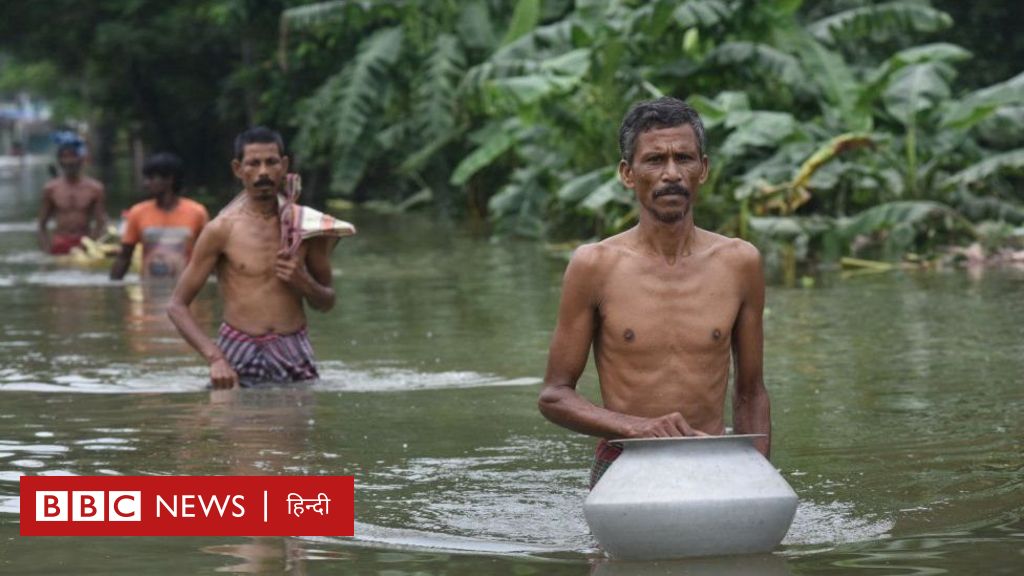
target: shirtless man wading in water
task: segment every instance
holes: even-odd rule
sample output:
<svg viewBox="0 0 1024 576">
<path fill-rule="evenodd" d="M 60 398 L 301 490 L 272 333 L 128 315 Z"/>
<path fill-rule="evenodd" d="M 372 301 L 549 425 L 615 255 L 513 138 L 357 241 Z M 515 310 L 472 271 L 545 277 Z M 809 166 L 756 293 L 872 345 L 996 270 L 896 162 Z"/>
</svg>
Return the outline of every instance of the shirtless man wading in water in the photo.
<svg viewBox="0 0 1024 576">
<path fill-rule="evenodd" d="M 42 204 L 38 220 L 38 239 L 41 250 L 53 254 L 66 254 L 87 236 L 98 238 L 104 231 L 107 221 L 105 210 L 105 187 L 98 181 L 82 174 L 84 160 L 81 142 L 63 144 L 58 148 L 57 157 L 63 175 L 46 183 L 44 187 Z M 52 217 L 57 222 L 52 238 L 46 226 Z M 90 227 L 91 220 L 94 226 Z"/>
<path fill-rule="evenodd" d="M 280 134 L 267 128 L 255 127 L 236 137 L 233 170 L 244 186 L 244 194 L 226 208 L 204 228 L 198 239 L 191 258 L 179 280 L 168 308 L 168 315 L 184 337 L 209 363 L 211 382 L 216 389 L 267 382 L 289 382 L 316 379 L 318 374 L 306 330 L 305 301 L 319 311 L 329 311 L 335 303 L 329 255 L 330 239 L 324 236 L 303 241 L 294 257 L 281 250 L 277 194 L 284 184 L 289 164 Z M 189 310 L 189 306 L 212 272 L 217 274 L 219 288 L 224 300 L 223 322 L 216 343 L 204 333 Z"/>
<path fill-rule="evenodd" d="M 703 126 L 697 112 L 676 98 L 664 98 L 636 104 L 627 114 L 620 129 L 620 176 L 625 186 L 633 190 L 640 205 L 638 225 L 599 243 L 579 247 L 566 270 L 558 319 L 551 345 L 544 385 L 539 398 L 539 410 L 552 422 L 602 439 L 710 435 L 725 433 L 724 406 L 732 358 L 735 368 L 733 423 L 735 432 L 766 434 L 756 447 L 767 457 L 770 449 L 769 399 L 762 378 L 762 325 L 765 289 L 759 252 L 751 244 L 695 227 L 692 209 L 708 173 Z M 577 382 L 593 346 L 604 407 L 596 406 L 576 392 Z M 622 450 L 601 440 L 591 478 L 592 487 Z"/>
</svg>

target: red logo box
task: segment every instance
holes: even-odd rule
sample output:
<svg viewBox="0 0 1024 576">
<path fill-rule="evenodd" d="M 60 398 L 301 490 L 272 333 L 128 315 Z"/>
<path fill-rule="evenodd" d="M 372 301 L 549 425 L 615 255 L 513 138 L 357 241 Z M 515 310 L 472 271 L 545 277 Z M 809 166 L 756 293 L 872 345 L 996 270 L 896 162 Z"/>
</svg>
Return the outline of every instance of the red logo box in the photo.
<svg viewBox="0 0 1024 576">
<path fill-rule="evenodd" d="M 22 476 L 20 480 L 20 535 L 28 536 L 352 536 L 354 532 L 354 482 L 351 476 L 61 476 Z"/>
</svg>

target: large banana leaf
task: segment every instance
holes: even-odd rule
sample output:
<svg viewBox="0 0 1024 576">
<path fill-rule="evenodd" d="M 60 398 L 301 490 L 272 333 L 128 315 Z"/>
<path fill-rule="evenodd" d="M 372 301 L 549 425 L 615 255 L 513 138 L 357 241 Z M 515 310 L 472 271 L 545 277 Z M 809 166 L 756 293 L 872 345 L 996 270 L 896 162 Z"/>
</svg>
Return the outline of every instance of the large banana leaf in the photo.
<svg viewBox="0 0 1024 576">
<path fill-rule="evenodd" d="M 887 111 L 898 120 L 907 125 L 913 124 L 918 114 L 934 108 L 951 96 L 950 82 L 954 74 L 953 68 L 942 62 L 926 62 L 905 67 L 897 71 L 882 96 Z"/>
<path fill-rule="evenodd" d="M 1024 148 L 1022 148 L 991 156 L 964 169 L 952 175 L 945 180 L 944 186 L 973 185 L 981 182 L 999 173 L 1006 171 L 1024 172 Z"/>
<path fill-rule="evenodd" d="M 572 204 L 580 202 L 615 174 L 615 165 L 600 168 L 583 174 L 569 180 L 557 191 L 556 196 L 560 201 Z"/>
<path fill-rule="evenodd" d="M 416 100 L 414 110 L 422 131 L 421 135 L 425 141 L 429 142 L 443 137 L 451 131 L 455 124 L 458 85 L 465 68 L 465 58 L 456 36 L 448 34 L 441 34 L 436 38 L 426 63 L 426 71 L 416 89 Z"/>
<path fill-rule="evenodd" d="M 691 96 L 687 101 L 701 116 L 704 126 L 709 129 L 725 122 L 731 113 L 738 111 L 750 111 L 749 97 L 745 92 L 729 91 L 723 91 L 716 95 L 714 99 L 710 99 L 702 95 L 696 94 Z"/>
<path fill-rule="evenodd" d="M 780 112 L 754 111 L 737 111 L 726 118 L 726 126 L 733 129 L 722 145 L 720 151 L 725 157 L 737 157 L 742 155 L 750 149 L 762 147 L 769 148 L 776 146 L 794 133 L 797 129 L 797 121 L 790 113 Z"/>
<path fill-rule="evenodd" d="M 844 235 L 850 238 L 861 235 L 868 236 L 898 227 L 915 226 L 933 218 L 944 219 L 950 228 L 957 223 L 969 225 L 957 212 L 947 205 L 938 202 L 928 201 L 896 201 L 878 205 L 863 211 L 855 216 L 840 220 L 840 227 Z"/>
<path fill-rule="evenodd" d="M 791 55 L 767 44 L 744 41 L 731 41 L 723 43 L 706 54 L 700 70 L 709 71 L 721 67 L 743 67 L 759 71 L 761 75 L 780 82 L 796 91 L 802 91 L 805 80 L 805 74 L 798 60 Z"/>
<path fill-rule="evenodd" d="M 592 213 L 601 214 L 609 203 L 615 203 L 623 205 L 629 205 L 633 200 L 633 195 L 631 191 L 624 186 L 616 175 L 608 179 L 584 199 L 579 205 L 583 209 Z"/>
<path fill-rule="evenodd" d="M 861 87 L 851 70 L 839 54 L 825 47 L 811 35 L 798 31 L 787 35 L 791 40 L 800 57 L 805 70 L 825 101 L 822 105 L 826 118 L 834 113 L 830 107 L 834 107 L 841 121 L 841 131 L 870 131 L 873 126 L 870 105 L 858 97 Z"/>
<path fill-rule="evenodd" d="M 536 28 L 540 18 L 541 8 L 541 4 L 540 0 L 519 0 L 515 7 L 510 25 L 502 44 L 507 45 L 522 37 Z"/>
<path fill-rule="evenodd" d="M 591 58 L 591 49 L 577 49 L 539 63 L 537 73 L 519 76 L 496 78 L 486 83 L 485 92 L 492 110 L 515 110 L 522 106 L 528 106 L 550 96 L 569 92 L 581 83 L 589 69 Z"/>
<path fill-rule="evenodd" d="M 948 14 L 920 2 L 906 1 L 895 1 L 872 5 L 858 7 L 833 14 L 808 25 L 808 30 L 820 40 L 829 44 L 835 44 L 845 41 L 857 41 L 862 42 L 866 39 L 877 41 L 884 41 L 899 38 L 910 32 L 933 32 L 945 29 L 952 25 L 952 19 Z"/>
<path fill-rule="evenodd" d="M 342 194 L 352 193 L 361 178 L 372 147 L 367 145 L 368 138 L 364 137 L 368 127 L 384 104 L 384 97 L 395 78 L 388 73 L 398 60 L 403 40 L 402 28 L 394 27 L 380 30 L 361 42 L 355 58 L 319 88 L 315 93 L 300 105 L 306 111 L 301 117 L 295 148 L 308 157 L 326 156 L 333 159 L 331 189 Z"/>
<path fill-rule="evenodd" d="M 732 4 L 719 0 L 690 0 L 679 4 L 672 14 L 675 21 L 683 28 L 704 27 L 712 27 L 730 19 L 738 8 L 739 4 Z"/>
<path fill-rule="evenodd" d="M 1009 105 L 998 108 L 987 118 L 978 124 L 975 129 L 978 136 L 985 144 L 1004 150 L 1024 145 L 1024 104 L 1020 105 Z"/>
<path fill-rule="evenodd" d="M 944 115 L 942 122 L 944 126 L 967 127 L 972 126 L 985 119 L 1001 106 L 1014 104 L 1019 105 L 1024 103 L 1024 71 L 1016 76 L 1008 80 L 971 93 L 960 99 L 960 101 L 949 108 Z"/>
<path fill-rule="evenodd" d="M 493 162 L 515 146 L 519 124 L 513 119 L 502 123 L 494 123 L 481 130 L 481 143 L 474 151 L 460 162 L 453 172 L 450 180 L 453 185 L 460 186 L 466 184 L 473 175 Z"/>
</svg>

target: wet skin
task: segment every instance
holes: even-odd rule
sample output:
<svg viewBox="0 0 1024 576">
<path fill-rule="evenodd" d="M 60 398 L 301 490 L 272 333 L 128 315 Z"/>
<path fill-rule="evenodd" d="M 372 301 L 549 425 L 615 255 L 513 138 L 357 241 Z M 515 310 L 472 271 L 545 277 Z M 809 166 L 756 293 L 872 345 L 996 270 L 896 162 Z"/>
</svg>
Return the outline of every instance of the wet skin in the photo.
<svg viewBox="0 0 1024 576">
<path fill-rule="evenodd" d="M 81 174 L 83 159 L 70 150 L 63 150 L 58 159 L 64 173 L 61 177 L 51 180 L 44 186 L 42 204 L 38 219 L 38 234 L 40 247 L 45 251 L 49 250 L 50 238 L 47 226 L 50 219 L 55 219 L 55 234 L 99 237 L 106 226 L 105 199 L 105 191 L 103 185 L 98 181 Z"/>
<path fill-rule="evenodd" d="M 188 307 L 211 273 L 216 273 L 224 304 L 224 322 L 251 336 L 294 333 L 306 325 L 304 302 L 321 311 L 331 310 L 335 301 L 330 268 L 328 238 L 316 238 L 304 241 L 296 255 L 290 257 L 280 250 L 280 227 L 276 195 L 287 174 L 288 158 L 281 155 L 275 144 L 247 144 L 242 159 L 233 161 L 232 167 L 245 189 L 244 194 L 218 214 L 203 231 L 197 241 L 191 260 L 180 278 L 168 309 L 169 316 L 189 343 L 210 363 L 212 384 L 218 388 L 235 386 L 239 381 L 237 375 L 224 358 L 223 353 L 195 322 Z"/>
<path fill-rule="evenodd" d="M 608 438 L 676 436 L 725 433 L 724 401 L 728 388 L 731 359 L 735 365 L 734 427 L 736 432 L 770 434 L 769 403 L 762 376 L 764 283 L 759 253 L 751 244 L 695 227 L 692 208 L 708 172 L 708 159 L 701 154 L 691 126 L 646 131 L 639 136 L 633 161 L 620 163 L 621 181 L 634 191 L 641 210 L 636 227 L 598 243 L 579 247 L 566 270 L 557 325 L 551 343 L 547 373 L 539 401 L 541 412 L 554 422 L 580 432 Z M 595 406 L 576 392 L 576 384 L 593 347 L 604 407 Z M 767 456 L 770 444 L 767 438 L 757 446 Z"/>
</svg>

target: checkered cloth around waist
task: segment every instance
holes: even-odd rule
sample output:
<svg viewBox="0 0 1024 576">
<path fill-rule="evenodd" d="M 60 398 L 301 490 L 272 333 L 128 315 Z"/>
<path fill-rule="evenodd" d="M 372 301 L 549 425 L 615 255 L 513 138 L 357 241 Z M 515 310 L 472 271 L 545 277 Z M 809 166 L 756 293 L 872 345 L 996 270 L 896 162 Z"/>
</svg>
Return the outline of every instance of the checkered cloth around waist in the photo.
<svg viewBox="0 0 1024 576">
<path fill-rule="evenodd" d="M 590 476 L 590 489 L 592 490 L 600 479 L 612 464 L 621 454 L 623 450 L 621 446 L 610 444 L 606 439 L 602 439 L 597 445 L 595 453 L 595 457 Z"/>
</svg>

